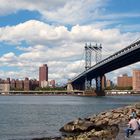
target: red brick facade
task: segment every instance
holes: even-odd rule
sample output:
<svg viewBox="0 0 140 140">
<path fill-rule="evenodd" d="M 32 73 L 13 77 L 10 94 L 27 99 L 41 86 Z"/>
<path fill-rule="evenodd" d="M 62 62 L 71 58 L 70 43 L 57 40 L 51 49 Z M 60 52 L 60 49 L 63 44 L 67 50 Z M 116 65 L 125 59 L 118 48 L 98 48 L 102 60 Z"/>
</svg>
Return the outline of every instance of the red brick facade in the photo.
<svg viewBox="0 0 140 140">
<path fill-rule="evenodd" d="M 128 77 L 128 76 L 129 75 L 125 74 L 122 76 L 117 78 L 117 83 L 118 87 L 132 87 L 132 77 Z"/>
<path fill-rule="evenodd" d="M 136 91 L 140 91 L 140 70 L 133 70 L 133 90 Z"/>
<path fill-rule="evenodd" d="M 41 81 L 48 81 L 48 68 L 47 64 L 43 64 L 43 66 L 39 67 L 39 84 L 41 87 Z"/>
</svg>

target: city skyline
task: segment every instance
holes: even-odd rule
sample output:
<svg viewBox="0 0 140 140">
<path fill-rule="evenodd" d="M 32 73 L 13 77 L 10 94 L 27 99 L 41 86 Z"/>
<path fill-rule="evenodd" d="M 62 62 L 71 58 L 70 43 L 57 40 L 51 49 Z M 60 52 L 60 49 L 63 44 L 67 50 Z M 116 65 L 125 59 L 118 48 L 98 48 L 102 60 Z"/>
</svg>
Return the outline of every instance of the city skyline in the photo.
<svg viewBox="0 0 140 140">
<path fill-rule="evenodd" d="M 9 89 L 16 90 L 25 90 L 23 91 L 35 90 L 37 88 L 44 88 L 48 87 L 55 88 L 55 80 L 48 80 L 48 68 L 47 64 L 43 64 L 43 65 L 39 67 L 39 80 L 35 79 L 30 79 L 27 77 L 21 80 L 22 79 L 10 79 L 10 77 L 6 79 L 1 79 L 0 77 L 0 82 L 1 88 L 4 88 L 9 91 Z M 106 79 L 106 77 L 105 76 L 102 80 L 103 88 L 109 88 L 116 89 L 116 88 L 125 90 L 125 88 L 129 90 L 131 90 L 132 87 L 134 91 L 140 91 L 140 70 L 136 69 L 133 69 L 132 73 L 134 74 L 130 76 L 126 73 L 124 73 L 120 76 L 119 74 L 117 77 L 117 81 L 116 85 L 111 79 Z M 92 83 L 93 88 L 94 87 L 94 83 Z M 46 75 L 44 76 L 42 78 L 42 75 Z"/>
<path fill-rule="evenodd" d="M 0 77 L 3 78 L 8 78 L 7 77 L 24 79 L 24 77 L 34 78 L 38 79 L 38 67 L 42 64 L 48 64 L 49 68 L 49 79 L 54 79 L 59 82 L 65 82 L 69 79 L 74 77 L 84 70 L 85 63 L 84 62 L 84 47 L 85 43 L 101 43 L 103 47 L 103 58 L 104 58 L 125 47 L 140 37 L 140 8 L 139 10 L 140 1 L 132 0 L 93 0 L 76 0 L 78 1 L 70 0 L 61 1 L 53 0 L 55 1 L 44 0 L 35 2 L 32 0 L 12 0 L 12 2 L 8 0 L 1 0 L 0 9 L 1 9 L 0 14 Z M 138 63 L 107 74 L 108 79 L 116 80 L 118 75 L 124 73 L 128 73 L 129 76 L 133 68 L 140 68 L 140 64 Z"/>
</svg>

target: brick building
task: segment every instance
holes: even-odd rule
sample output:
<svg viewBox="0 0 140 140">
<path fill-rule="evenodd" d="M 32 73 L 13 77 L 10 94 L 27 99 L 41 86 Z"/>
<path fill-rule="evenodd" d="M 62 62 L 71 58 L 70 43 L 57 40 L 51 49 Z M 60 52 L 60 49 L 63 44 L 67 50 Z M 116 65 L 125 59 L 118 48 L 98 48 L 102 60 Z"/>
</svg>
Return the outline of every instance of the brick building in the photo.
<svg viewBox="0 0 140 140">
<path fill-rule="evenodd" d="M 44 81 L 48 81 L 48 68 L 47 64 L 43 64 L 40 68 L 39 66 L 39 86 L 41 86 L 41 82 Z"/>
<path fill-rule="evenodd" d="M 39 81 L 35 79 L 28 80 L 30 79 L 27 77 L 23 80 L 15 79 L 17 80 L 14 79 L 10 80 L 10 78 L 5 79 L 7 80 L 0 79 L 0 84 L 7 85 L 11 86 L 10 87 L 10 90 L 25 90 L 23 91 L 35 90 L 38 86 L 39 88 Z M 4 87 L 3 85 L 2 87 Z"/>
<path fill-rule="evenodd" d="M 121 75 L 123 76 L 117 78 L 117 86 L 120 87 L 124 87 L 122 88 L 128 87 L 132 87 L 132 77 L 130 77 L 126 74 Z"/>
<path fill-rule="evenodd" d="M 30 82 L 31 86 L 31 90 L 35 90 L 38 86 L 39 88 L 39 81 L 38 81 L 35 79 L 31 79 Z"/>
<path fill-rule="evenodd" d="M 15 88 L 16 90 L 16 83 L 15 79 L 12 79 L 10 83 L 10 88 L 14 90 Z"/>
<path fill-rule="evenodd" d="M 31 88 L 31 83 L 29 79 L 29 78 L 26 77 L 24 81 L 24 91 L 29 91 Z"/>
<path fill-rule="evenodd" d="M 51 80 L 49 83 L 49 86 L 53 88 L 55 87 L 55 80 Z"/>
<path fill-rule="evenodd" d="M 18 80 L 17 78 L 16 83 L 16 89 L 19 90 L 23 90 L 24 88 L 24 84 L 23 80 Z"/>
<path fill-rule="evenodd" d="M 10 84 L 2 83 L 4 84 L 0 83 L 0 93 L 3 92 L 4 92 L 8 93 L 10 89 Z"/>
<path fill-rule="evenodd" d="M 8 79 L 4 80 L 5 85 L 6 84 L 10 84 L 10 78 L 6 78 Z"/>
<path fill-rule="evenodd" d="M 140 70 L 133 70 L 133 90 L 136 91 L 140 91 Z"/>
</svg>

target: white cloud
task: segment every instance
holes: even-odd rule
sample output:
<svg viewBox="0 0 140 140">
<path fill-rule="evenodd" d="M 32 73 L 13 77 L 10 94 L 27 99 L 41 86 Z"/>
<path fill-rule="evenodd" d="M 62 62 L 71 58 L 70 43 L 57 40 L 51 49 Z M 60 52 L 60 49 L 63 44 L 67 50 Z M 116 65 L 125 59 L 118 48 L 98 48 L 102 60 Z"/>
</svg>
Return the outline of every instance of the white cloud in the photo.
<svg viewBox="0 0 140 140">
<path fill-rule="evenodd" d="M 22 41 L 27 40 L 25 41 L 32 44 L 33 43 L 35 44 L 40 42 L 44 43 L 47 39 L 48 43 L 50 41 L 58 41 L 58 40 L 67 38 L 67 36 L 66 36 L 68 33 L 67 28 L 63 26 L 55 27 L 56 26 L 51 26 L 42 22 L 40 22 L 35 20 L 31 20 L 24 23 L 19 24 L 15 26 L 9 27 L 10 26 L 6 27 L 0 28 L 0 41 L 8 41 L 15 44 L 17 43 L 17 44 L 21 42 Z"/>
<path fill-rule="evenodd" d="M 36 20 L 32 20 L 13 26 L 0 27 L 0 42 L 14 45 L 17 50 L 20 51 L 20 55 L 13 52 L 8 52 L 0 57 L 0 66 L 3 67 L 4 66 L 12 68 L 17 67 L 15 71 L 11 70 L 7 71 L 1 70 L 0 73 L 0 77 L 4 77 L 23 78 L 27 76 L 31 78 L 38 78 L 38 67 L 44 63 L 47 63 L 49 67 L 49 78 L 59 80 L 65 80 L 73 77 L 79 73 L 84 70 L 84 59 L 83 55 L 84 51 L 84 46 L 86 42 L 90 43 L 102 43 L 103 49 L 103 58 L 104 58 L 123 48 L 128 45 L 135 40 L 139 38 L 140 34 L 139 30 L 135 30 L 140 26 L 138 24 L 134 26 L 130 25 L 121 25 L 119 19 L 135 17 L 140 17 L 140 13 L 125 13 L 117 14 L 119 13 L 106 14 L 105 4 L 107 4 L 108 0 L 60 0 L 11 0 L 1 0 L 0 9 L 0 15 L 5 15 L 15 13 L 21 10 L 36 11 L 40 14 L 44 22 L 41 22 Z M 111 79 L 113 74 L 116 80 L 116 76 L 126 72 L 130 74 L 131 69 L 139 67 L 139 63 L 123 68 L 113 72 L 110 77 Z M 109 25 L 114 24 L 115 28 L 109 29 L 104 28 Z M 128 32 L 122 33 L 121 31 L 122 29 L 126 31 L 136 31 L 138 32 Z M 65 25 L 73 25 L 69 30 Z M 44 23 L 48 21 L 54 24 L 52 25 Z M 97 22 L 97 19 L 104 20 L 103 22 Z M 26 46 L 22 43 L 25 42 Z M 120 25 L 116 25 L 117 22 Z M 1 47 L 7 47 L 5 46 L 0 46 Z"/>
<path fill-rule="evenodd" d="M 85 22 L 85 18 L 87 20 L 93 17 L 98 17 L 98 14 L 100 10 L 101 12 L 101 7 L 105 4 L 107 0 L 102 1 L 102 0 L 61 0 L 62 1 L 54 0 L 40 0 L 42 1 L 36 0 L 11 0 L 1 0 L 0 9 L 0 15 L 4 15 L 14 13 L 20 10 L 23 10 L 36 11 L 40 13 L 44 19 L 58 23 L 71 24 L 76 24 L 80 22 Z"/>
<path fill-rule="evenodd" d="M 139 37 L 140 33 L 121 33 L 119 29 L 102 29 L 98 28 L 93 25 L 83 25 L 85 26 L 75 25 L 69 30 L 64 26 L 59 26 L 49 25 L 45 23 L 36 20 L 32 20 L 15 26 L 7 27 L 0 27 L 0 41 L 3 42 L 12 43 L 17 50 L 21 51 L 21 54 L 15 54 L 14 52 L 10 52 L 0 57 L 0 66 L 15 67 L 19 70 L 18 72 L 14 71 L 10 71 L 4 75 L 8 76 L 10 75 L 21 78 L 27 77 L 26 76 L 34 78 L 38 78 L 38 67 L 44 63 L 47 63 L 49 67 L 49 79 L 64 80 L 71 78 L 84 70 L 84 46 L 86 42 L 98 43 L 102 43 L 103 49 L 103 58 L 104 58 L 113 53 L 125 47 L 133 41 Z M 22 45 L 22 41 L 26 42 L 26 46 Z"/>
<path fill-rule="evenodd" d="M 129 12 L 125 13 L 115 13 L 103 15 L 99 15 L 101 16 L 98 18 L 102 19 L 107 20 L 113 19 L 111 20 L 116 19 L 114 20 L 118 19 L 131 18 L 129 17 L 134 18 L 139 18 L 140 17 L 140 13 L 132 12 Z"/>
<path fill-rule="evenodd" d="M 14 53 L 12 52 L 8 53 L 7 53 L 3 55 L 0 59 L 0 62 L 4 62 L 2 63 L 7 64 L 14 62 L 13 61 L 15 62 L 17 58 L 16 57 Z"/>
<path fill-rule="evenodd" d="M 11 0 L 13 1 L 9 0 L 1 0 L 0 10 L 1 8 L 0 14 L 2 15 L 9 14 L 13 12 L 15 12 L 19 10 L 27 10 L 36 11 L 34 10 L 39 11 L 41 11 L 47 9 L 45 10 L 50 10 L 56 8 L 63 7 L 67 1 L 68 0 L 60 0 L 62 1 L 53 0 L 49 1 L 51 0 L 39 0 L 41 1 L 35 0 Z"/>
<path fill-rule="evenodd" d="M 58 44 L 62 45 L 63 43 L 63 47 L 66 47 L 69 43 L 78 42 L 79 45 L 79 42 L 83 43 L 88 41 L 91 42 L 91 41 L 96 42 L 111 43 L 115 43 L 121 40 L 125 42 L 129 36 L 130 37 L 132 34 L 135 36 L 128 42 L 130 42 L 135 38 L 137 37 L 139 33 L 125 33 L 121 33 L 119 29 L 103 29 L 95 28 L 94 25 L 87 25 L 83 26 L 77 25 L 73 26 L 71 30 L 70 31 L 64 26 L 52 26 L 39 21 L 33 20 L 31 20 L 26 22 L 15 26 L 8 27 L 4 27 L 0 28 L 0 41 L 10 42 L 14 44 L 19 44 L 22 42 L 20 41 L 25 41 L 30 44 L 42 44 L 49 45 L 53 43 L 54 45 L 56 42 L 57 46 Z"/>
<path fill-rule="evenodd" d="M 107 13 L 109 12 L 107 8 L 106 10 L 106 5 L 109 4 L 109 0 L 62 0 L 11 0 L 1 0 L 0 9 L 0 15 L 5 15 L 13 13 L 15 13 L 21 10 L 36 11 L 41 15 L 43 20 L 51 22 L 54 24 L 54 23 L 75 25 L 76 24 L 86 24 L 90 22 L 92 25 L 92 23 L 97 21 L 98 20 L 104 20 L 104 22 L 110 22 L 110 24 L 117 20 L 121 20 L 125 18 L 139 18 L 140 16 L 140 15 L 136 10 L 131 12 L 121 13 Z"/>
</svg>

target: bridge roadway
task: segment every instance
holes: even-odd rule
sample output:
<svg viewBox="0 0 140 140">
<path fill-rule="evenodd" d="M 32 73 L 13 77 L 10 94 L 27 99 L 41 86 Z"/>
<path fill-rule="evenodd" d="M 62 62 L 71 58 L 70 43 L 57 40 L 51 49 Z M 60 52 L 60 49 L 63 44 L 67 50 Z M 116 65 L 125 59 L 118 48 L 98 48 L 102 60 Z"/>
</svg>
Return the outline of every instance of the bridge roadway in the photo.
<svg viewBox="0 0 140 140">
<path fill-rule="evenodd" d="M 74 87 L 74 85 L 83 84 L 84 86 L 85 78 L 86 77 L 91 80 L 98 77 L 98 76 L 102 76 L 107 73 L 112 71 L 126 66 L 137 62 L 140 61 L 140 40 L 137 41 L 131 44 L 125 48 L 119 51 L 105 59 L 101 61 L 87 70 L 80 74 L 76 77 L 71 80 L 71 83 Z M 74 89 L 76 89 L 75 87 Z"/>
</svg>

